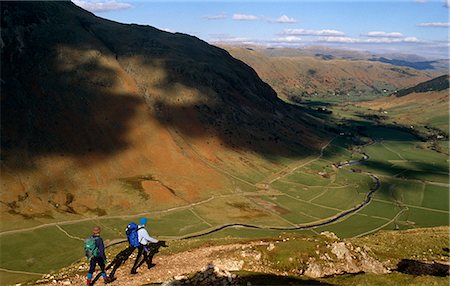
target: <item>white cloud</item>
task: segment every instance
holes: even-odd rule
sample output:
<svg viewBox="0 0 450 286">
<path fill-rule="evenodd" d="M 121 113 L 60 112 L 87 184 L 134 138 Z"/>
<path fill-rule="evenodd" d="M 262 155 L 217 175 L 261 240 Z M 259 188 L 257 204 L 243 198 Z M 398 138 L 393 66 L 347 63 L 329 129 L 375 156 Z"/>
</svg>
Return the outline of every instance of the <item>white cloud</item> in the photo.
<svg viewBox="0 0 450 286">
<path fill-rule="evenodd" d="M 374 44 L 379 44 L 402 43 L 421 43 L 424 42 L 420 40 L 415 37 L 391 38 L 393 37 L 379 37 L 363 39 L 361 38 L 339 37 L 335 37 L 332 36 L 328 37 L 322 37 L 317 40 L 321 42 L 340 43 L 347 43 Z"/>
<path fill-rule="evenodd" d="M 282 37 L 274 39 L 275 42 L 301 42 L 302 40 L 302 38 L 297 36 L 285 36 L 287 37 Z"/>
<path fill-rule="evenodd" d="M 298 21 L 296 19 L 288 17 L 287 15 L 284 15 L 280 16 L 277 20 L 276 18 L 275 22 L 280 23 L 297 23 Z"/>
<path fill-rule="evenodd" d="M 401 39 L 404 41 L 402 42 L 409 43 L 421 43 L 424 41 L 417 39 L 419 38 L 413 37 L 408 37 Z"/>
<path fill-rule="evenodd" d="M 427 0 L 416 0 L 413 2 L 420 3 L 426 3 L 429 1 Z"/>
<path fill-rule="evenodd" d="M 232 18 L 234 20 L 243 21 L 247 21 L 258 20 L 259 18 L 257 16 L 244 14 L 234 14 Z"/>
<path fill-rule="evenodd" d="M 403 37 L 403 34 L 398 32 L 389 32 L 375 31 L 371 31 L 373 32 L 368 32 L 367 35 L 369 37 L 380 37 L 395 38 L 399 38 Z"/>
<path fill-rule="evenodd" d="M 318 39 L 318 41 L 323 42 L 344 43 L 354 43 L 358 42 L 358 39 L 346 37 L 340 37 L 330 36 L 328 37 L 322 37 Z"/>
<path fill-rule="evenodd" d="M 73 3 L 82 8 L 91 12 L 103 12 L 115 10 L 121 10 L 131 8 L 132 6 L 131 4 L 122 2 L 117 2 L 113 0 L 109 1 L 94 1 L 76 0 L 72 0 Z"/>
<path fill-rule="evenodd" d="M 441 27 L 445 28 L 446 27 L 450 27 L 450 22 L 429 22 L 425 23 L 421 23 L 417 24 L 417 26 L 422 27 Z"/>
<path fill-rule="evenodd" d="M 444 7 L 450 8 L 450 0 L 444 0 Z"/>
<path fill-rule="evenodd" d="M 216 15 L 204 16 L 201 18 L 208 20 L 220 20 L 225 19 L 228 17 L 224 14 L 218 14 Z"/>
<path fill-rule="evenodd" d="M 403 38 L 380 38 L 368 39 L 364 42 L 371 43 L 418 43 L 422 42 L 417 38 L 415 37 L 405 37 Z"/>
<path fill-rule="evenodd" d="M 161 28 L 159 29 L 166 32 L 175 33 L 175 31 L 169 28 Z"/>
<path fill-rule="evenodd" d="M 209 38 L 209 42 L 225 42 L 238 43 L 242 43 L 247 42 L 252 40 L 253 39 L 242 37 L 236 37 L 229 34 L 210 34 L 211 38 L 210 40 Z"/>
<path fill-rule="evenodd" d="M 340 31 L 328 29 L 320 30 L 315 30 L 295 29 L 286 29 L 281 33 L 284 35 L 296 35 L 315 36 L 345 36 L 345 33 Z"/>
</svg>

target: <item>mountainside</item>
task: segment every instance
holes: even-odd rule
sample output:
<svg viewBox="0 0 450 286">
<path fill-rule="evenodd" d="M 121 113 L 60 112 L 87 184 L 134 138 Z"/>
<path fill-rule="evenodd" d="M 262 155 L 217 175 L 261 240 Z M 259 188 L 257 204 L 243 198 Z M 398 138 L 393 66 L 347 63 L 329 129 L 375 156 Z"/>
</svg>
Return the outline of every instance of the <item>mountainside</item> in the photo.
<svg viewBox="0 0 450 286">
<path fill-rule="evenodd" d="M 316 96 L 335 97 L 339 96 L 349 99 L 356 99 L 366 96 L 378 96 L 391 93 L 398 89 L 407 87 L 432 78 L 432 74 L 410 68 L 397 66 L 361 59 L 355 59 L 344 56 L 340 57 L 329 55 L 324 51 L 313 55 L 301 53 L 297 54 L 295 49 L 291 49 L 292 51 L 272 49 L 234 47 L 224 46 L 232 55 L 253 67 L 261 78 L 270 84 L 280 96 L 294 100 L 304 97 Z"/>
<path fill-rule="evenodd" d="M 432 79 L 428 81 L 420 83 L 415 86 L 403 89 L 396 92 L 394 94 L 398 97 L 404 96 L 413 93 L 420 93 L 434 91 L 441 91 L 449 88 L 449 75 L 447 74 Z"/>
<path fill-rule="evenodd" d="M 252 177 L 276 170 L 284 166 L 281 161 L 317 150 L 323 141 L 321 131 L 311 129 L 315 119 L 278 99 L 276 93 L 258 77 L 255 71 L 223 50 L 212 46 L 192 36 L 164 32 L 149 26 L 127 25 L 101 19 L 69 2 L 1 2 L 1 149 L 1 194 L 3 229 L 17 229 L 16 221 L 24 219 L 28 226 L 76 215 L 105 215 L 154 210 L 195 202 L 214 193 L 227 193 L 240 190 L 239 181 L 234 179 L 233 174 Z"/>
<path fill-rule="evenodd" d="M 433 79 L 399 91 L 387 97 L 380 98 L 376 100 L 366 102 L 358 103 L 358 105 L 370 108 L 388 114 L 389 117 L 399 123 L 405 124 L 409 126 L 421 125 L 428 129 L 425 133 L 431 134 L 435 137 L 444 134 L 448 136 L 449 120 L 449 75 L 444 75 Z"/>
</svg>

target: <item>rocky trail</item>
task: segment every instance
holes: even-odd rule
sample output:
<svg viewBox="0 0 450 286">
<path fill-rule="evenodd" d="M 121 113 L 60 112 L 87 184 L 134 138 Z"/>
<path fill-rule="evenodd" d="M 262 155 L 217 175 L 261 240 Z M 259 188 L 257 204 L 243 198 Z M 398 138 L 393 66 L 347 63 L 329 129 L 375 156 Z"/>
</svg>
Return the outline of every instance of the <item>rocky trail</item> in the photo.
<svg viewBox="0 0 450 286">
<path fill-rule="evenodd" d="M 228 271 L 237 271 L 242 269 L 244 261 L 231 258 L 223 258 L 223 253 L 227 253 L 238 250 L 244 251 L 258 245 L 269 245 L 269 242 L 261 242 L 242 244 L 234 244 L 217 246 L 205 247 L 174 254 L 166 255 L 158 255 L 157 253 L 153 259 L 154 267 L 147 269 L 147 265 L 143 264 L 138 270 L 137 274 L 131 275 L 130 271 L 134 262 L 137 252 L 136 250 L 125 263 L 117 270 L 116 275 L 117 279 L 108 285 L 118 285 L 141 285 L 151 283 L 160 283 L 170 280 L 182 280 L 187 274 L 191 273 L 204 271 L 211 267 L 216 272 L 221 272 L 233 278 L 233 275 Z M 83 263 L 76 269 L 66 269 L 67 271 L 74 270 L 79 273 L 84 273 L 72 276 L 62 273 L 61 276 L 47 276 L 37 283 L 42 286 L 53 285 L 86 285 L 85 274 L 88 268 L 88 263 Z M 104 285 L 103 279 L 99 279 L 94 285 Z"/>
</svg>

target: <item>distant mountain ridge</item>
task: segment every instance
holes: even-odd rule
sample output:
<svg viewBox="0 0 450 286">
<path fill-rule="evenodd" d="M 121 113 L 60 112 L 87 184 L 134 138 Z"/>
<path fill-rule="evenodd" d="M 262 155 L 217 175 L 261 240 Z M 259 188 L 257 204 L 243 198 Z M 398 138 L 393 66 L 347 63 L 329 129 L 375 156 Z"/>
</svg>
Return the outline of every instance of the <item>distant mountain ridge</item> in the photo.
<svg viewBox="0 0 450 286">
<path fill-rule="evenodd" d="M 407 67 L 401 67 L 389 64 L 359 59 L 368 55 L 360 53 L 337 51 L 302 49 L 271 49 L 251 47 L 251 49 L 240 47 L 224 46 L 231 54 L 245 62 L 254 68 L 262 78 L 272 86 L 280 96 L 293 100 L 299 100 L 299 98 L 315 96 L 328 97 L 332 98 L 337 97 L 356 100 L 365 96 L 381 96 L 389 94 L 399 89 L 405 88 L 430 79 L 434 76 L 434 73 L 426 72 Z"/>
<path fill-rule="evenodd" d="M 317 57 L 326 60 L 334 59 L 355 60 L 360 60 L 385 63 L 400 67 L 408 67 L 428 72 L 437 72 L 442 73 L 448 70 L 450 63 L 450 59 L 430 59 L 414 54 L 392 53 L 376 53 L 367 51 L 347 50 L 322 46 L 309 46 L 301 48 L 278 48 L 271 47 L 267 48 L 255 45 L 245 45 L 221 43 L 220 46 L 227 47 L 243 48 L 246 49 L 260 52 L 269 57 L 288 57 L 292 58 L 297 57 Z"/>
<path fill-rule="evenodd" d="M 368 60 L 373 61 L 375 61 L 392 64 L 392 65 L 410 67 L 419 70 L 432 70 L 435 68 L 432 64 L 438 62 L 436 61 L 420 61 L 414 62 L 416 61 L 410 61 L 395 59 L 389 59 L 384 57 L 380 57 L 378 58 L 373 58 Z"/>
</svg>

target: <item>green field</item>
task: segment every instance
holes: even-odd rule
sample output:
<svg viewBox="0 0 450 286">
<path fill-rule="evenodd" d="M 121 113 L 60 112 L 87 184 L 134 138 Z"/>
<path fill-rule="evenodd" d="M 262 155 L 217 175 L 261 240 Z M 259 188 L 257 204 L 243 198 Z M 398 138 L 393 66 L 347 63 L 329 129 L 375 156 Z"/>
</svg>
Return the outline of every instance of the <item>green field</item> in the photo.
<svg viewBox="0 0 450 286">
<path fill-rule="evenodd" d="M 364 215 L 352 215 L 346 219 L 330 225 L 316 228 L 317 232 L 325 231 L 330 231 L 336 233 L 340 237 L 351 237 L 356 236 L 362 234 L 369 233 L 373 230 L 378 228 L 382 226 L 388 222 L 388 220 Z"/>
<path fill-rule="evenodd" d="M 422 202 L 422 206 L 424 207 L 442 210 L 447 211 L 449 211 L 449 189 L 445 187 L 436 186 L 428 184 L 426 184 L 424 192 L 424 196 Z"/>
</svg>

